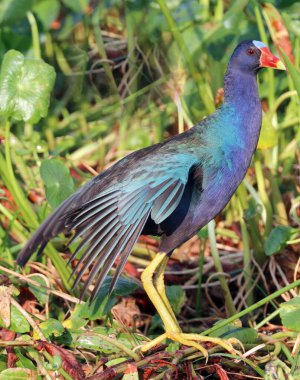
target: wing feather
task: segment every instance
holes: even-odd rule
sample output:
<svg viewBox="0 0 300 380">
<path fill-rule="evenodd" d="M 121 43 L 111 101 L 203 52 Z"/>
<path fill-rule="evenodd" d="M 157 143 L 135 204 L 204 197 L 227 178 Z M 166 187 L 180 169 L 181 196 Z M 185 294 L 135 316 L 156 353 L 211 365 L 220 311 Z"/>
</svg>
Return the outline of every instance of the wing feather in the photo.
<svg viewBox="0 0 300 380">
<path fill-rule="evenodd" d="M 89 275 L 89 276 L 83 287 L 82 294 L 84 294 L 91 283 L 98 273 L 100 271 L 98 278 L 98 280 L 104 279 L 112 266 L 119 252 L 118 247 L 123 240 L 126 236 L 126 233 L 133 227 L 129 225 L 125 227 L 120 227 L 118 231 L 119 232 L 118 237 L 113 240 L 109 240 L 107 248 L 101 252 Z M 93 295 L 92 298 L 93 300 Z"/>
<path fill-rule="evenodd" d="M 110 290 L 111 292 L 116 282 L 120 275 L 122 269 L 125 264 L 128 257 L 144 226 L 146 222 L 148 215 L 146 214 L 141 220 L 136 222 L 127 232 L 127 233 L 123 235 L 114 251 L 114 254 L 109 257 L 109 260 L 106 261 L 97 280 L 94 288 L 92 294 L 92 299 L 96 296 L 108 272 L 118 256 L 118 255 L 122 255 L 116 271 L 114 275 L 113 279 L 110 285 Z"/>
<path fill-rule="evenodd" d="M 116 220 L 115 215 L 112 215 L 111 218 L 106 221 L 105 225 L 101 225 L 93 229 L 91 233 L 84 237 L 81 242 L 72 255 L 70 259 L 70 262 L 74 261 L 79 252 L 89 243 L 90 243 L 89 247 L 85 251 L 78 262 L 78 267 L 82 263 L 94 248 L 102 242 L 103 245 L 105 245 L 107 239 L 110 239 L 114 233 L 113 231 L 111 232 L 115 226 L 118 226 L 118 220 Z"/>
<path fill-rule="evenodd" d="M 158 224 L 167 218 L 175 210 L 178 205 L 180 201 L 185 188 L 185 184 L 180 181 L 175 182 L 156 199 L 153 206 L 151 214 L 152 219 Z"/>
<path fill-rule="evenodd" d="M 147 215 L 146 213 L 145 219 L 141 221 L 138 227 L 134 232 L 130 238 L 130 240 L 127 245 L 125 250 L 121 253 L 119 262 L 117 265 L 116 270 L 113 277 L 112 282 L 111 282 L 109 291 L 111 292 L 115 285 L 121 273 L 132 250 L 135 243 L 140 235 L 142 230 L 149 215 L 150 210 Z"/>
<path fill-rule="evenodd" d="M 104 241 L 100 241 L 97 245 L 92 248 L 94 249 L 87 249 L 84 254 L 84 258 L 80 259 L 80 262 L 76 266 L 73 271 L 76 276 L 75 280 L 72 286 L 73 288 L 77 285 L 85 271 L 86 271 L 95 258 L 98 257 L 96 262 L 93 267 L 93 269 L 89 275 L 87 282 L 89 285 L 94 278 L 93 274 L 96 267 L 98 272 L 99 271 L 103 262 L 108 258 L 112 251 L 112 250 L 119 240 L 117 239 L 112 240 L 106 239 Z M 120 231 L 123 227 L 118 226 L 113 228 L 115 232 Z M 76 273 L 79 268 L 80 263 L 84 263 L 82 267 L 78 273 Z M 130 226 L 126 227 L 129 228 Z M 101 276 L 101 271 L 100 274 Z M 83 292 L 84 294 L 84 289 Z"/>
<path fill-rule="evenodd" d="M 92 217 L 94 215 L 99 213 L 103 210 L 106 209 L 116 203 L 116 200 L 113 198 L 99 204 L 100 205 L 96 204 L 83 209 L 80 213 L 76 215 L 72 224 L 72 228 L 76 228 L 76 227 L 87 219 Z M 74 220 L 76 222 L 81 222 L 78 224 L 74 224 Z"/>
</svg>

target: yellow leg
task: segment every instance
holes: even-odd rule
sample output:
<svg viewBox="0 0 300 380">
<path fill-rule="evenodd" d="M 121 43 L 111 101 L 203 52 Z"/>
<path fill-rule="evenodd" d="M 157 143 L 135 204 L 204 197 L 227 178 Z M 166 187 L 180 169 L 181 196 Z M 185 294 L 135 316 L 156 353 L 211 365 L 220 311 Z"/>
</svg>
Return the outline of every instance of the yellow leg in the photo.
<svg viewBox="0 0 300 380">
<path fill-rule="evenodd" d="M 162 271 L 159 270 L 161 264 L 164 265 L 164 261 L 168 258 L 165 254 L 158 253 L 149 265 L 142 274 L 141 279 L 145 290 L 149 298 L 153 304 L 160 316 L 166 329 L 167 325 L 169 329 L 174 332 L 180 332 L 180 328 L 176 319 L 173 312 L 170 313 L 171 306 L 167 300 L 164 289 L 159 291 L 159 290 L 155 288 L 153 280 L 154 275 L 156 278 L 156 285 L 157 281 L 161 287 L 161 281 L 157 277 L 158 274 L 162 275 Z M 161 293 L 164 293 L 165 299 L 161 298 Z M 168 306 L 164 303 L 167 302 Z"/>
<path fill-rule="evenodd" d="M 145 291 L 159 314 L 165 327 L 165 333 L 144 345 L 141 349 L 144 352 L 159 344 L 167 338 L 187 346 L 194 347 L 202 352 L 207 359 L 208 354 L 206 349 L 196 342 L 210 342 L 222 346 L 227 351 L 233 354 L 237 354 L 238 353 L 233 347 L 231 343 L 241 345 L 239 341 L 235 339 L 231 339 L 227 341 L 219 338 L 203 336 L 196 334 L 186 334 L 182 332 L 166 295 L 164 281 L 164 273 L 168 260 L 168 256 L 163 253 L 158 253 L 149 265 L 144 271 L 141 278 Z"/>
<path fill-rule="evenodd" d="M 164 303 L 176 324 L 178 325 L 178 329 L 180 332 L 180 328 L 175 315 L 170 304 L 166 294 L 164 279 L 164 273 L 169 257 L 163 254 L 164 257 L 154 276 L 153 281 L 154 286 Z"/>
</svg>

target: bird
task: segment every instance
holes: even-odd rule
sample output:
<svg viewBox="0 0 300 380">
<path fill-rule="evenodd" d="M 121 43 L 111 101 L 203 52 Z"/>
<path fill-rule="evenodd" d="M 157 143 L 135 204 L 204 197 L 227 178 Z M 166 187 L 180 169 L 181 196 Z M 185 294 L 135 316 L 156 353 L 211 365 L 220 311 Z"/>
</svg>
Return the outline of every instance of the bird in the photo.
<svg viewBox="0 0 300 380">
<path fill-rule="evenodd" d="M 131 153 L 86 183 L 52 212 L 34 233 L 19 253 L 16 261 L 22 268 L 37 249 L 40 254 L 49 241 L 59 233 L 72 234 L 71 242 L 80 238 L 80 242 L 68 262 L 73 263 L 80 257 L 74 266 L 73 273 L 75 277 L 73 288 L 80 282 L 84 273 L 90 268 L 88 277 L 83 286 L 82 295 L 94 284 L 90 299 L 95 299 L 105 279 L 117 258 L 119 259 L 110 285 L 111 291 L 119 277 L 128 257 L 140 235 L 155 235 L 160 237 L 159 251 L 141 275 L 141 280 L 145 291 L 160 316 L 165 328 L 165 333 L 144 344 L 140 350 L 146 352 L 167 338 L 185 345 L 197 348 L 207 357 L 207 352 L 202 342 L 209 342 L 220 345 L 230 352 L 234 352 L 233 342 L 198 334 L 185 334 L 181 329 L 166 295 L 164 281 L 164 272 L 169 258 L 174 250 L 193 236 L 204 226 L 222 211 L 245 176 L 258 142 L 262 119 L 261 103 L 258 92 L 257 73 L 264 67 L 285 70 L 283 62 L 273 54 L 264 43 L 254 40 L 247 40 L 239 43 L 231 55 L 224 78 L 224 101 L 218 109 L 188 130 L 157 144 Z"/>
</svg>

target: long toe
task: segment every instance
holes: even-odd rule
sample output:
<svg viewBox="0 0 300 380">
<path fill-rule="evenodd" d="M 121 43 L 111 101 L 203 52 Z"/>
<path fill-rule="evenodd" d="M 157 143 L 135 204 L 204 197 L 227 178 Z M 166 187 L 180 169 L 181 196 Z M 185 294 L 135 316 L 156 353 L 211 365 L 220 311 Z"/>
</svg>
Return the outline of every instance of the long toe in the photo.
<svg viewBox="0 0 300 380">
<path fill-rule="evenodd" d="M 234 348 L 234 346 L 239 346 L 244 352 L 244 347 L 240 341 L 234 338 L 231 338 L 227 340 L 215 337 L 204 336 L 199 334 L 176 332 L 167 331 L 167 332 L 161 335 L 147 343 L 141 347 L 141 351 L 145 352 L 157 346 L 162 343 L 167 338 L 181 344 L 189 347 L 193 347 L 198 350 L 202 353 L 206 360 L 208 359 L 208 352 L 206 348 L 201 344 L 210 343 L 214 345 L 222 347 L 226 351 L 233 355 L 241 356 L 243 354 Z"/>
<path fill-rule="evenodd" d="M 167 337 L 172 340 L 180 343 L 184 345 L 189 347 L 193 347 L 200 351 L 202 353 L 206 360 L 208 359 L 208 353 L 206 349 L 200 344 L 195 340 L 190 338 L 190 334 L 178 333 L 168 333 L 167 331 Z"/>
<path fill-rule="evenodd" d="M 244 351 L 244 348 L 242 344 L 239 340 L 235 338 L 231 338 L 227 340 L 215 337 L 205 336 L 199 334 L 185 333 L 180 333 L 181 337 L 187 341 L 209 343 L 220 346 L 226 350 L 224 351 L 226 351 L 234 355 L 242 356 L 241 355 L 243 354 L 237 350 L 233 347 L 233 345 L 237 345 L 241 347 L 242 351 Z"/>
</svg>

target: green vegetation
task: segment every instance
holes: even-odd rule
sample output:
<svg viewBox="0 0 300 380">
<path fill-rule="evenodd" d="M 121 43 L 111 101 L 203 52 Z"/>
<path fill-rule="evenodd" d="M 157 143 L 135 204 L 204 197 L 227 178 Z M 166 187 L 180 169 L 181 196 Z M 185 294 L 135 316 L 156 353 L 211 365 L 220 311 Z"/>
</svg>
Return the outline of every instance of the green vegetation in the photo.
<svg viewBox="0 0 300 380">
<path fill-rule="evenodd" d="M 300 43 L 300 2 L 277 0 L 263 4 L 255 0 L 175 0 L 102 0 L 2 0 L 0 4 L 0 278 L 0 379 L 99 379 L 190 379 L 208 376 L 212 379 L 300 379 L 300 303 L 299 299 L 300 195 Z M 107 295 L 109 279 L 105 282 L 97 299 L 90 305 L 78 300 L 80 286 L 72 291 L 67 260 L 78 242 L 65 249 L 68 238 L 61 236 L 48 245 L 43 256 L 37 258 L 22 270 L 16 268 L 14 262 L 20 248 L 53 208 L 94 175 L 133 150 L 148 146 L 188 128 L 212 112 L 222 101 L 222 81 L 226 65 L 236 44 L 243 39 L 260 39 L 283 56 L 289 74 L 266 69 L 259 74 L 259 89 L 264 112 L 261 139 L 246 178 L 222 214 L 196 237 L 175 252 L 167 270 L 168 296 L 184 330 L 227 338 L 234 337 L 240 340 L 246 353 L 239 358 L 222 351 L 220 347 L 207 347 L 210 354 L 207 364 L 199 351 L 167 343 L 142 357 L 137 346 L 161 332 L 161 323 L 140 287 L 139 276 L 157 249 L 156 238 L 141 238 L 111 296 Z"/>
</svg>

